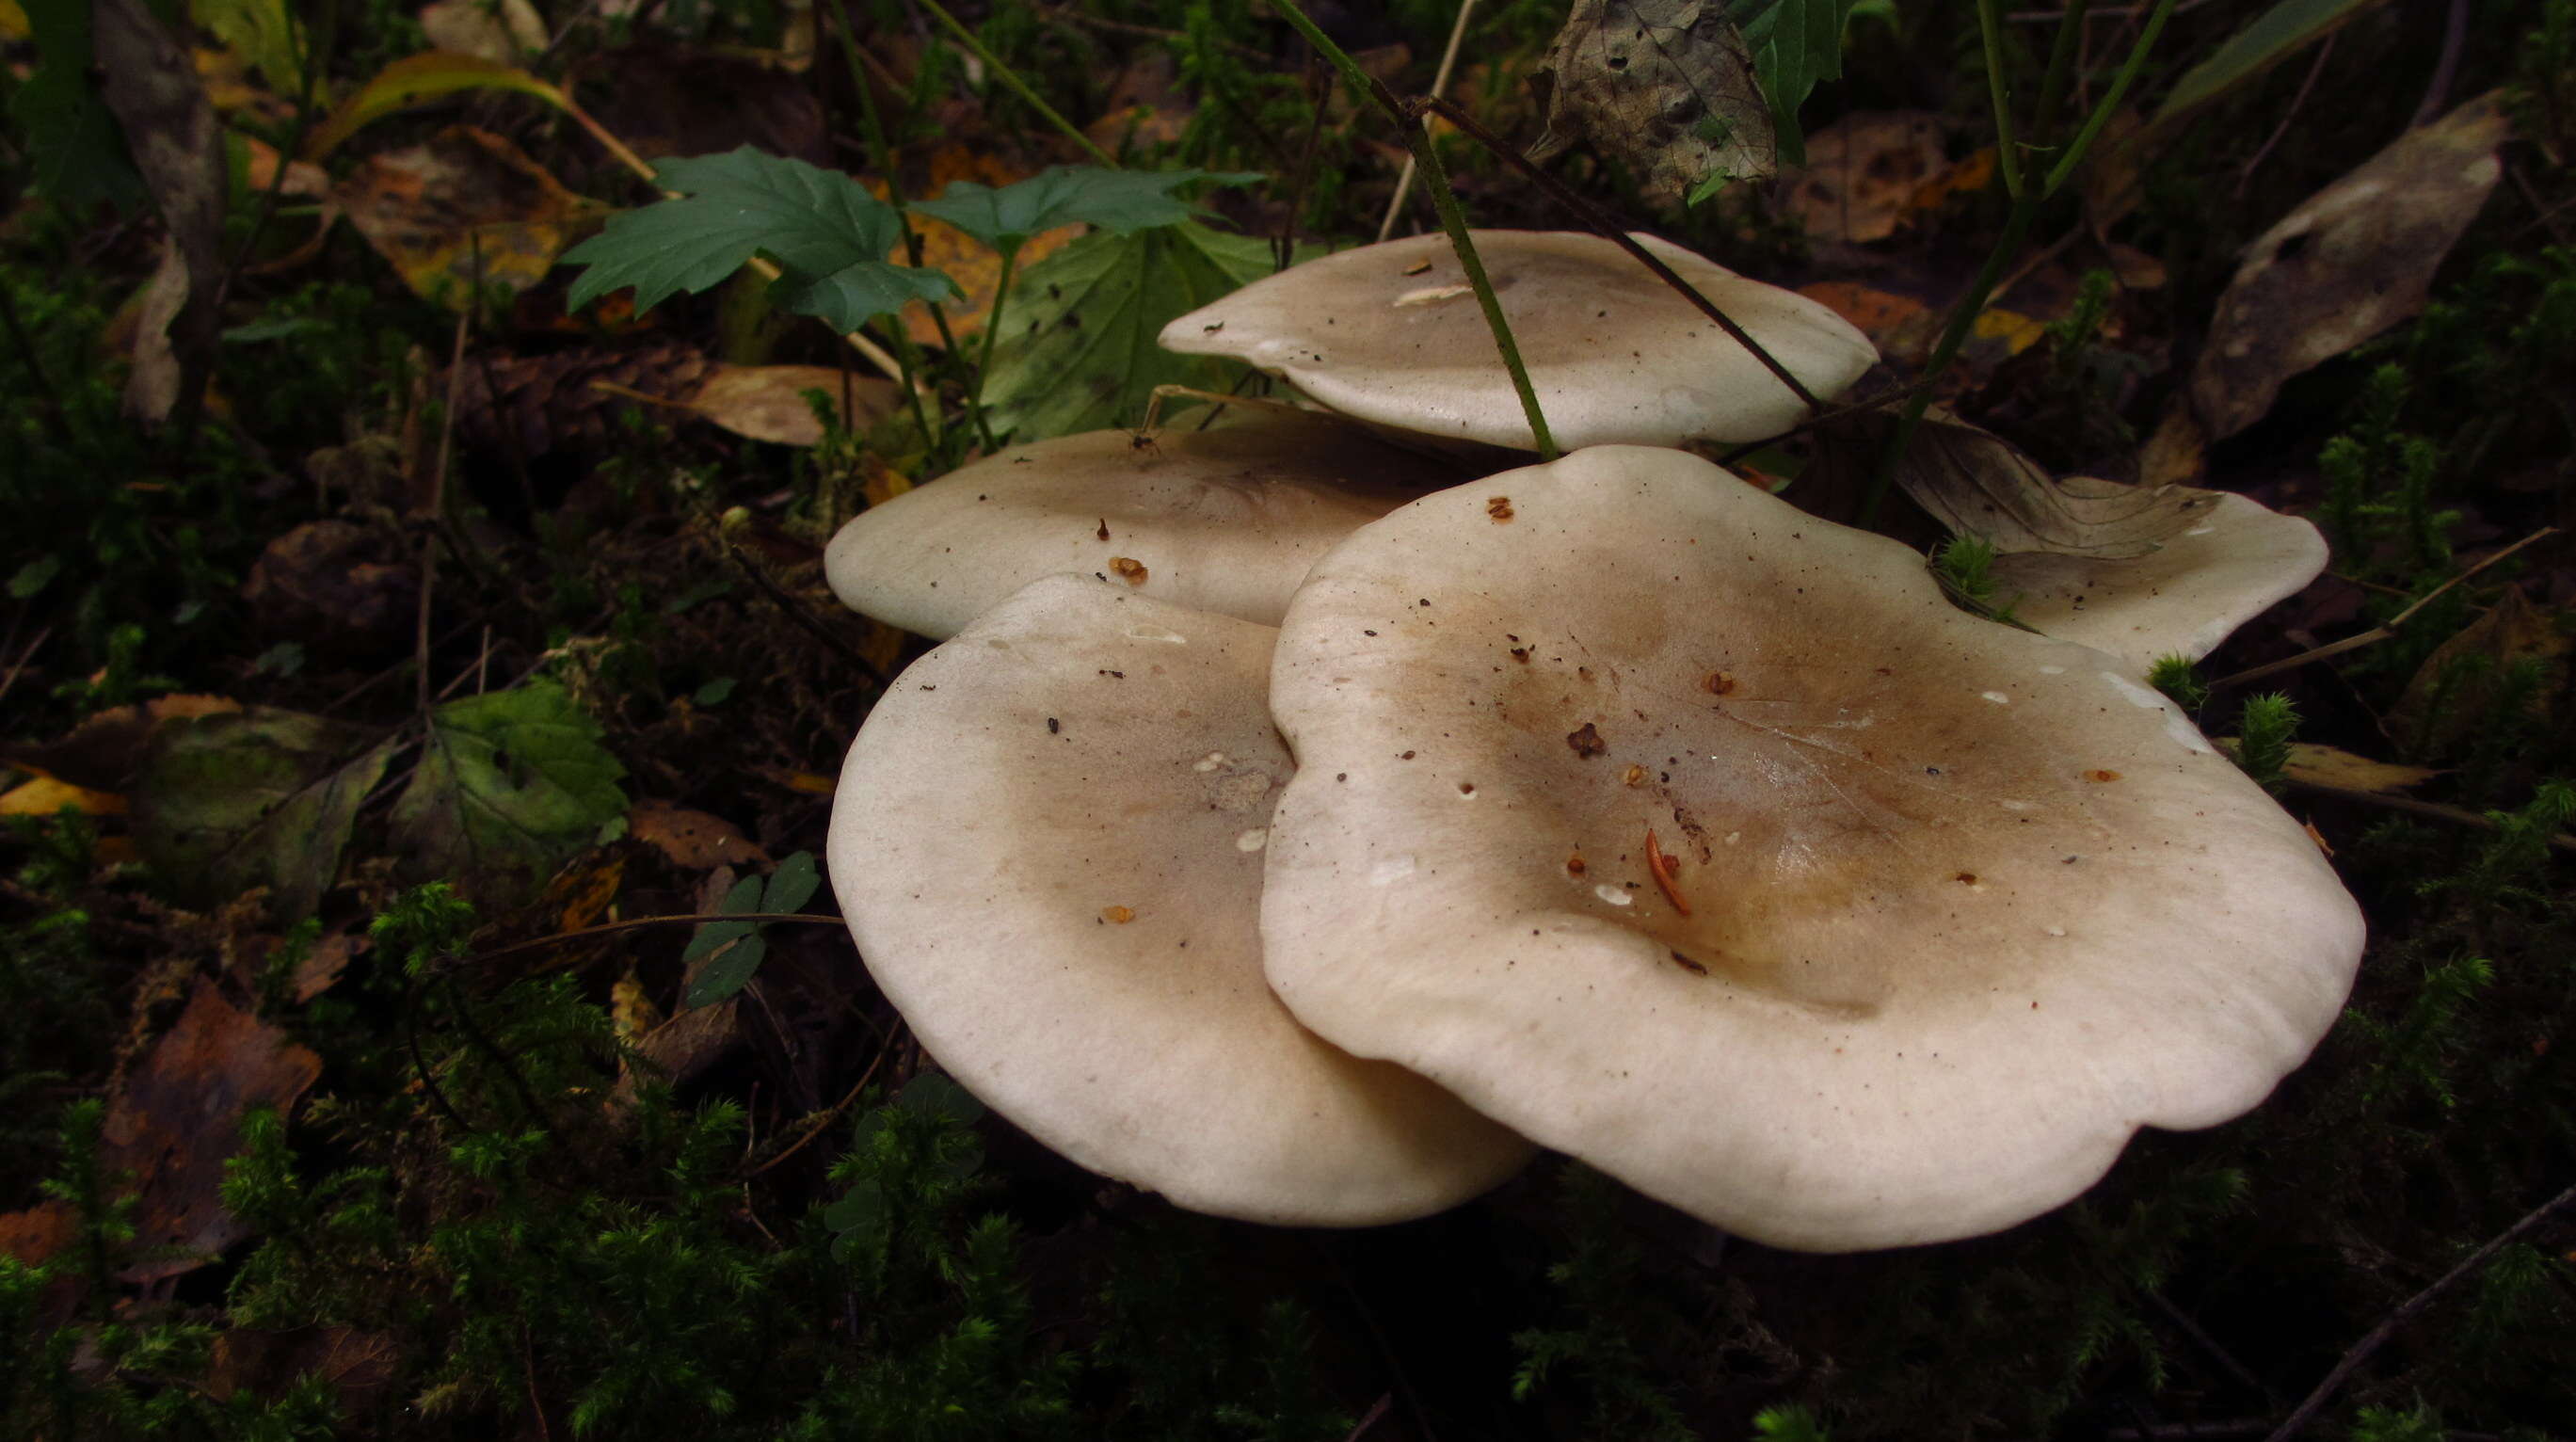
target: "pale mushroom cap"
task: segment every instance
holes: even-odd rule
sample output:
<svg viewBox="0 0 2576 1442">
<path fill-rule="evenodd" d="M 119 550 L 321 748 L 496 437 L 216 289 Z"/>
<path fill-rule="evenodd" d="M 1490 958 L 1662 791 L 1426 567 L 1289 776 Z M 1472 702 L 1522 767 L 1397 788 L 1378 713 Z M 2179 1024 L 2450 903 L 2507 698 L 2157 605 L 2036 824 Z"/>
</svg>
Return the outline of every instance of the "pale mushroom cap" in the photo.
<svg viewBox="0 0 2576 1442">
<path fill-rule="evenodd" d="M 1061 577 L 1034 583 L 905 671 L 869 717 L 843 768 L 827 852 L 833 883 L 869 970 L 931 1054 L 983 1101 L 1070 1159 L 1200 1211 L 1281 1224 L 1364 1225 L 1424 1215 L 1481 1193 L 1527 1161 L 1529 1145 L 1415 1074 L 1341 1053 L 1298 1025 L 1267 989 L 1259 966 L 1258 899 L 1268 813 L 1292 766 L 1262 703 L 1275 631 Z"/>
<path fill-rule="evenodd" d="M 1527 450 L 1536 444 L 1485 319 L 1445 236 L 1434 234 L 1342 251 L 1263 279 L 1166 325 L 1159 342 L 1174 352 L 1231 356 L 1278 375 L 1327 407 L 1371 422 Z M 1804 406 L 1761 362 L 1613 242 L 1583 232 L 1472 231 L 1555 440 L 1566 449 L 1613 442 L 1675 447 L 1689 440 L 1747 441 L 1779 434 L 1805 418 Z M 1867 338 L 1831 310 L 1806 297 L 1744 277 L 1666 241 L 1634 237 L 1745 329 L 1821 399 L 1857 380 L 1877 357 Z"/>
<path fill-rule="evenodd" d="M 1343 1047 L 1418 1069 L 1501 1121 L 1722 1227 L 1780 1246 L 1844 1251 L 1991 1232 L 2065 1201 L 2099 1178 L 2137 1126 L 2204 1127 L 2245 1111 L 2310 1052 L 2347 995 L 2363 937 L 2359 912 L 2305 832 L 2112 657 L 1956 612 L 1905 546 L 1813 518 L 1683 452 L 1605 447 L 1436 494 L 1365 528 L 1317 564 L 1282 628 L 1270 704 L 1301 765 L 1272 820 L 1262 924 L 1272 985 L 1303 1021 Z M 1681 915 L 1648 873 L 1648 830 L 1677 865 Z"/>
<path fill-rule="evenodd" d="M 1997 555 L 1991 569 L 1998 600 L 2011 603 L 2015 617 L 2046 634 L 2119 655 L 2131 675 L 2142 676 L 2165 654 L 2180 654 L 2195 661 L 2212 651 L 2245 622 L 2308 585 L 2328 564 L 2328 546 L 2316 527 L 2303 519 L 2282 515 L 2238 494 L 2208 493 L 2216 503 L 2150 553 L 2120 560 L 2032 551 Z"/>
<path fill-rule="evenodd" d="M 1349 531 L 1432 488 L 1454 483 L 1462 472 L 1376 441 L 1355 427 L 1327 418 L 1238 411 L 1216 430 L 1168 429 L 1143 442 L 1129 430 L 1093 432 L 1011 448 L 869 509 L 844 526 L 825 550 L 827 580 L 844 604 L 888 624 L 941 640 L 1032 580 L 1068 572 L 1189 607 L 1274 626 L 1307 566 Z"/>
</svg>

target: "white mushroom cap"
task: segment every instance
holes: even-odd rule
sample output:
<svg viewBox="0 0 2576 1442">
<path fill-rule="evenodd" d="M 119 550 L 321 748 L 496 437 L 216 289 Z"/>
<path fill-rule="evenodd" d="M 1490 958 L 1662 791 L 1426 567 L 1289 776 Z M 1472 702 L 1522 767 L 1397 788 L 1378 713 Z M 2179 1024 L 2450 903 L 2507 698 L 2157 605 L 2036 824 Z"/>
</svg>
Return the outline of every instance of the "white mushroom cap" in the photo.
<svg viewBox="0 0 2576 1442">
<path fill-rule="evenodd" d="M 1445 236 L 1433 234 L 1348 250 L 1290 268 L 1170 322 L 1159 337 L 1169 351 L 1233 356 L 1281 377 L 1327 407 L 1371 422 L 1527 450 L 1536 445 L 1485 319 Z M 1691 440 L 1747 441 L 1779 434 L 1804 419 L 1804 406 L 1761 362 L 1613 242 L 1584 232 L 1471 232 L 1558 445 L 1569 448 L 1608 443 L 1676 446 Z M 1789 291 L 1751 280 L 1668 242 L 1637 234 L 1636 238 L 1749 333 L 1821 399 L 1856 380 L 1877 357 L 1867 338 L 1827 307 Z"/>
<path fill-rule="evenodd" d="M 2031 551 L 1998 555 L 1991 568 L 1998 600 L 2009 602 L 2017 619 L 2048 635 L 2119 655 L 2131 675 L 2143 675 L 2164 655 L 2178 653 L 2193 661 L 2208 654 L 2245 622 L 2303 588 L 2326 568 L 2327 542 L 2310 522 L 2275 512 L 2239 494 L 2200 492 L 2213 503 L 2148 554 L 2120 559 Z"/>
<path fill-rule="evenodd" d="M 1274 626 L 1311 561 L 1356 527 L 1433 488 L 1455 483 L 1462 472 L 1382 443 L 1332 418 L 1238 410 L 1212 430 L 1170 428 L 1145 441 L 1125 430 L 1087 433 L 1011 448 L 873 507 L 846 524 L 825 550 L 826 579 L 845 605 L 886 623 L 940 640 L 1039 576 L 1071 572 L 1190 607 Z"/>
<path fill-rule="evenodd" d="M 2113 657 L 1954 611 L 1907 547 L 1813 518 L 1681 451 L 1605 447 L 1433 495 L 1363 529 L 1316 565 L 1282 627 L 1271 706 L 1301 765 L 1272 818 L 1262 926 L 1272 985 L 1303 1021 L 1344 1048 L 1418 1069 L 1495 1118 L 1716 1224 L 1778 1246 L 1843 1251 L 1990 1232 L 2065 1201 L 2099 1178 L 2138 1126 L 2207 1127 L 2254 1106 L 2320 1039 L 2348 991 L 2363 938 L 2360 914 L 2304 831 Z M 1648 862 L 1648 835 L 1675 866 L 1659 884 Z"/>
<path fill-rule="evenodd" d="M 1529 1157 L 1529 1145 L 1415 1074 L 1341 1053 L 1298 1025 L 1267 989 L 1260 971 L 1257 902 L 1270 807 L 1293 766 L 1262 705 L 1274 630 L 1058 577 L 1034 583 L 905 671 L 867 719 L 842 772 L 827 852 L 834 886 L 869 970 L 934 1057 L 979 1098 L 1070 1159 L 1196 1210 L 1279 1224 L 1354 1225 L 1400 1220 L 1454 1205 L 1500 1182 Z"/>
</svg>

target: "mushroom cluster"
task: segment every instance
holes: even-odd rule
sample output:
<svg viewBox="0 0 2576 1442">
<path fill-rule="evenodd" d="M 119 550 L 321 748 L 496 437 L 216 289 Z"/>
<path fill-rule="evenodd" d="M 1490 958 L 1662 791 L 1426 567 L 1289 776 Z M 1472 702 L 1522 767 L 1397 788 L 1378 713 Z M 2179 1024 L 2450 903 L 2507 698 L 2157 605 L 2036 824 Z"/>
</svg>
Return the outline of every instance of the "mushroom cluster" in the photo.
<svg viewBox="0 0 2576 1442">
<path fill-rule="evenodd" d="M 2250 1108 L 2307 1055 L 2339 1010 L 2361 951 L 2360 915 L 2306 834 L 2116 655 L 1956 611 L 1906 546 L 1818 519 L 1671 445 L 1596 444 L 1557 461 L 1469 479 L 1316 418 L 1274 417 L 1136 446 L 1121 432 L 1006 450 L 865 516 L 832 548 L 832 582 L 845 600 L 949 639 L 901 675 L 871 713 L 845 765 L 828 853 L 835 885 L 866 963 L 932 1054 L 969 1089 L 1065 1156 L 1195 1209 L 1268 1222 L 1352 1226 L 1424 1214 L 1479 1194 L 1544 1146 L 1564 1151 L 1714 1224 L 1779 1246 L 1842 1251 L 1977 1235 L 2033 1216 L 2090 1186 L 2140 1126 L 2207 1127 Z M 1339 352 L 1246 345 L 1262 365 L 1334 365 Z M 1353 310 L 1261 303 L 1339 331 Z M 1320 401 L 1350 403 L 1312 370 L 1292 377 Z M 1454 404 L 1430 428 L 1489 441 L 1458 423 Z"/>
</svg>

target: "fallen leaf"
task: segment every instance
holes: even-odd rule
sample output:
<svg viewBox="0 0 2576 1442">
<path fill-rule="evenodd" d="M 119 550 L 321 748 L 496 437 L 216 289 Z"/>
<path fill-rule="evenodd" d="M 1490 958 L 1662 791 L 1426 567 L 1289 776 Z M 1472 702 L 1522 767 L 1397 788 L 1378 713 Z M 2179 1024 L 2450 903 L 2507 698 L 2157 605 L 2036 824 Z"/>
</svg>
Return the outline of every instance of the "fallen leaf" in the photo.
<svg viewBox="0 0 2576 1442">
<path fill-rule="evenodd" d="M 411 564 L 397 554 L 386 535 L 346 521 L 325 520 L 305 523 L 269 541 L 254 564 L 242 593 L 263 635 L 297 642 L 337 656 L 348 656 L 405 643 L 417 618 L 418 588 Z"/>
<path fill-rule="evenodd" d="M 527 0 L 435 0 L 421 9 L 417 18 L 425 37 L 436 50 L 471 56 L 496 64 L 510 65 L 545 51 L 549 42 L 546 24 Z"/>
<path fill-rule="evenodd" d="M 604 864 L 569 869 L 550 880 L 542 902 L 557 912 L 557 929 L 564 933 L 579 932 L 599 923 L 606 915 L 621 891 L 624 878 L 624 861 L 613 858 Z"/>
<path fill-rule="evenodd" d="M 1847 281 L 1824 281 L 1800 287 L 1797 293 L 1827 306 L 1883 348 L 1885 338 L 1900 325 L 1926 312 L 1924 303 L 1912 297 Z"/>
<path fill-rule="evenodd" d="M 1176 63 L 1169 49 L 1156 47 L 1134 57 L 1111 83 L 1098 117 L 1084 128 L 1087 138 L 1112 153 L 1128 150 L 1151 154 L 1155 149 L 1178 144 L 1186 136 L 1193 113 L 1188 100 L 1175 85 Z"/>
<path fill-rule="evenodd" d="M 814 365 L 739 366 L 720 364 L 711 368 L 686 404 L 704 418 L 725 429 L 751 439 L 808 448 L 824 440 L 824 427 L 805 397 L 806 391 L 821 391 L 834 402 L 845 430 L 861 432 L 902 405 L 902 390 L 895 381 Z"/>
<path fill-rule="evenodd" d="M 151 737 L 165 723 L 194 717 L 239 712 L 241 704 L 226 697 L 197 694 L 176 694 L 92 714 L 59 740 L 46 745 L 0 750 L 0 761 L 90 789 L 120 791 L 130 788 Z"/>
<path fill-rule="evenodd" d="M 477 89 L 498 89 L 528 95 L 576 117 L 582 114 L 561 89 L 529 72 L 468 55 L 435 50 L 392 62 L 353 92 L 305 139 L 303 158 L 317 161 L 329 154 L 357 130 L 388 115 Z"/>
<path fill-rule="evenodd" d="M 2327 745 L 2293 742 L 2282 773 L 2291 780 L 2316 785 L 2381 794 L 2396 794 L 2443 774 L 2440 770 L 2380 761 Z"/>
<path fill-rule="evenodd" d="M 1887 238 L 1926 207 L 1918 199 L 1925 186 L 1949 171 L 1942 147 L 1942 121 L 1936 113 L 1924 111 L 1854 112 L 1807 137 L 1807 166 L 1787 177 L 1780 204 L 1813 239 L 1825 242 L 1865 243 Z"/>
<path fill-rule="evenodd" d="M 2177 487 L 2147 488 L 2077 476 L 2060 480 L 2005 440 L 1934 407 L 1927 411 L 1897 471 L 1896 483 L 1954 534 L 1974 534 L 1988 539 L 2000 553 L 2043 551 L 2074 556 L 2113 559 L 2141 556 L 2188 527 L 2214 503 L 2214 493 Z"/>
<path fill-rule="evenodd" d="M 720 53 L 655 38 L 640 38 L 636 43 L 579 57 L 570 72 L 596 100 L 593 116 L 646 160 L 725 153 L 743 146 L 824 166 L 833 164 L 833 149 L 815 87 L 778 56 L 728 46 Z"/>
<path fill-rule="evenodd" d="M 688 870 L 705 870 L 724 865 L 767 865 L 770 859 L 766 852 L 733 824 L 708 812 L 679 807 L 663 800 L 638 801 L 628 812 L 629 836 L 658 850 L 674 864 Z"/>
<path fill-rule="evenodd" d="M 1578 0 L 1529 81 L 1545 94 L 1547 129 L 1529 155 L 1543 162 L 1580 141 L 1634 173 L 1644 197 L 1664 210 L 1681 210 L 1715 176 L 1743 182 L 1768 178 L 1778 163 L 1772 110 L 1754 73 L 1755 56 L 1724 6 L 1693 0 Z"/>
<path fill-rule="evenodd" d="M 129 1282 L 147 1282 L 193 1270 L 251 1234 L 248 1228 L 223 1209 L 219 1192 L 228 1160 L 240 1149 L 239 1122 L 254 1107 L 288 1111 L 321 1072 L 320 1056 L 224 1000 L 213 984 L 199 977 L 178 1021 L 123 1078 L 110 1103 L 102 1132 L 100 1163 L 103 1173 L 131 1172 L 137 1203 L 133 1215 L 138 1260 L 120 1275 Z"/>
<path fill-rule="evenodd" d="M 187 903 L 211 908 L 255 886 L 268 886 L 279 919 L 290 922 L 311 914 L 334 879 L 359 806 L 381 777 L 396 743 L 381 732 L 292 711 L 260 707 L 177 722 L 157 731 L 147 752 L 133 792 L 133 829 L 141 850 Z"/>
<path fill-rule="evenodd" d="M 2547 713 L 2563 685 L 2572 641 L 2556 627 L 2549 613 L 2531 604 L 2517 587 L 2507 587 L 2495 606 L 2438 646 L 2418 668 L 2398 702 L 2383 719 L 2380 729 L 2407 754 L 2438 757 L 2454 754 L 2478 733 L 2499 723 L 2492 711 L 2509 698 L 2507 673 L 2519 663 L 2535 664 L 2542 674 L 2524 703 L 2535 716 Z"/>
<path fill-rule="evenodd" d="M 2496 150 L 2512 129 L 2495 93 L 2466 103 L 2438 122 L 2409 131 L 2350 173 L 2317 193 L 2248 246 L 2243 264 L 2222 296 L 2189 387 L 2193 405 L 2213 442 L 2234 434 L 2264 417 L 2284 381 L 2377 335 L 2422 308 L 2435 271 L 2470 224 L 2503 172 Z"/>
<path fill-rule="evenodd" d="M 335 192 L 351 223 L 421 297 L 461 311 L 481 285 L 513 293 L 539 284 L 574 238 L 594 218 L 594 209 L 499 135 L 461 125 L 444 130 L 424 144 L 372 155 Z"/>
<path fill-rule="evenodd" d="M 93 71 L 100 94 L 124 133 L 126 145 L 163 222 L 166 247 L 152 286 L 124 400 L 127 415 L 156 425 L 202 388 L 210 370 L 219 320 L 215 304 L 222 271 L 221 242 L 229 179 L 217 119 L 186 50 L 141 0 L 93 0 Z"/>
<path fill-rule="evenodd" d="M 190 0 L 188 11 L 195 24 L 219 38 L 226 50 L 259 75 L 271 92 L 292 93 L 300 88 L 301 71 L 295 25 L 283 0 Z"/>
<path fill-rule="evenodd" d="M 524 883 L 530 874 L 549 870 L 595 837 L 603 824 L 624 814 L 623 767 L 598 744 L 602 729 L 554 682 L 542 681 L 446 703 L 432 712 L 420 764 L 392 811 L 393 832 L 410 875 L 491 884 Z"/>
<path fill-rule="evenodd" d="M 51 816 L 68 807 L 84 815 L 97 816 L 123 815 L 127 809 L 127 799 L 121 794 L 91 790 L 50 777 L 39 776 L 0 795 L 0 816 Z"/>
</svg>

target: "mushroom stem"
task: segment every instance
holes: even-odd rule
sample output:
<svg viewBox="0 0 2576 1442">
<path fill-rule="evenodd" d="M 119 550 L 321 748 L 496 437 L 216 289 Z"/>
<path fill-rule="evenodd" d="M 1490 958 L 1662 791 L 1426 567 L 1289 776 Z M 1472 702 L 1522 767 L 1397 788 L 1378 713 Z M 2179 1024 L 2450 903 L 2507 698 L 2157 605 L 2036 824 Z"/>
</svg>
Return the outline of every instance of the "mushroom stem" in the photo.
<svg viewBox="0 0 2576 1442">
<path fill-rule="evenodd" d="M 1430 137 L 1388 89 L 1365 71 L 1309 19 L 1292 0 L 1274 0 L 1274 10 L 1304 37 L 1313 48 L 1335 66 L 1356 92 L 1368 95 L 1393 122 L 1409 146 L 1462 267 L 1483 312 L 1520 401 L 1542 459 L 1554 460 L 1559 454 L 1508 323 L 1468 233 L 1463 215 Z"/>
</svg>

